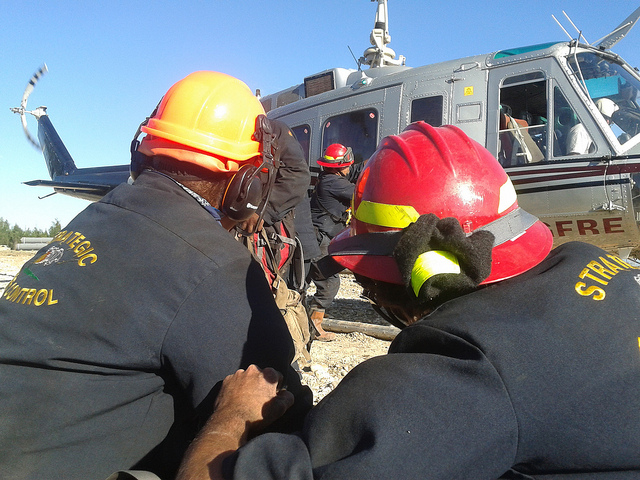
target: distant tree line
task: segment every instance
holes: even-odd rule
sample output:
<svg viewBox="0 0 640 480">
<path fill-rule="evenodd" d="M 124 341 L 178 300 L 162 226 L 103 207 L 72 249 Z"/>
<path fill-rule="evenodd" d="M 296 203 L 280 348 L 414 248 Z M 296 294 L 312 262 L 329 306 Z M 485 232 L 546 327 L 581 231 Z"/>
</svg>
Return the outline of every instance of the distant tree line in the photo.
<svg viewBox="0 0 640 480">
<path fill-rule="evenodd" d="M 61 231 L 61 224 L 57 219 L 53 221 L 48 230 L 42 230 L 37 228 L 23 229 L 16 225 L 10 226 L 9 222 L 0 216 L 0 245 L 6 245 L 13 249 L 18 242 L 19 244 L 22 237 L 52 237 Z"/>
</svg>

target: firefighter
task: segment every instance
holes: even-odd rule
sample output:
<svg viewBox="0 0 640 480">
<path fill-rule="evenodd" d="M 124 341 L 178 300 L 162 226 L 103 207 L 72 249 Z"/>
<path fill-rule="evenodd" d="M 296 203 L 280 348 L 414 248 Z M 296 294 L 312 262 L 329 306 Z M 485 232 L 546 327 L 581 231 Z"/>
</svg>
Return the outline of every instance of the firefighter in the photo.
<svg viewBox="0 0 640 480">
<path fill-rule="evenodd" d="M 295 389 L 304 407 L 310 400 L 290 365 L 293 355 L 292 341 L 260 267 L 245 248 L 227 231 L 261 210 L 275 172 L 268 153 L 273 139 L 261 105 L 244 83 L 223 73 L 200 71 L 173 84 L 132 142 L 132 184 L 121 184 L 101 200 L 87 207 L 22 269 L 5 290 L 0 301 L 0 463 L 4 478 L 105 478 L 113 471 L 130 468 L 150 469 L 162 478 L 172 478 L 191 438 L 210 413 L 216 393 L 214 386 L 230 373 L 254 363 L 278 370 Z M 140 131 L 147 135 L 138 142 Z"/>
<path fill-rule="evenodd" d="M 220 404 L 201 435 L 183 465 L 184 472 L 204 449 L 216 463 L 236 448 L 232 444 L 243 445 L 227 462 L 234 479 L 277 478 L 387 479 L 392 478 L 467 479 L 623 480 L 640 477 L 640 351 L 640 270 L 599 248 L 580 242 L 565 243 L 551 251 L 552 235 L 543 223 L 520 208 L 510 179 L 489 152 L 454 126 L 435 128 L 418 121 L 401 134 L 384 139 L 359 178 L 354 197 L 354 217 L 348 230 L 334 239 L 329 252 L 341 267 L 351 268 L 372 302 L 391 322 L 404 328 L 390 346 L 389 354 L 368 360 L 354 368 L 308 415 L 301 435 L 264 434 L 247 442 L 245 437 L 279 414 L 293 399 L 282 389 L 274 372 L 253 367 L 226 379 L 220 395 Z M 248 392 L 261 392 L 245 402 L 241 419 L 224 405 L 233 405 Z M 206 474 L 219 479 L 214 468 Z"/>
<path fill-rule="evenodd" d="M 316 263 L 328 254 L 327 250 L 331 239 L 347 226 L 349 218 L 349 208 L 355 185 L 355 179 L 350 173 L 351 167 L 354 163 L 354 156 L 351 148 L 338 143 L 330 145 L 326 148 L 322 158 L 317 160 L 317 164 L 322 167 L 310 201 L 312 219 L 320 251 L 320 256 L 311 262 L 309 277 L 309 282 L 313 281 L 316 286 L 316 292 L 309 302 L 309 313 L 310 319 L 316 331 L 315 339 L 322 341 L 331 341 L 335 339 L 335 334 L 324 330 L 322 324 L 326 309 L 331 305 L 340 287 L 340 279 L 337 273 L 325 277 L 320 271 Z"/>
</svg>

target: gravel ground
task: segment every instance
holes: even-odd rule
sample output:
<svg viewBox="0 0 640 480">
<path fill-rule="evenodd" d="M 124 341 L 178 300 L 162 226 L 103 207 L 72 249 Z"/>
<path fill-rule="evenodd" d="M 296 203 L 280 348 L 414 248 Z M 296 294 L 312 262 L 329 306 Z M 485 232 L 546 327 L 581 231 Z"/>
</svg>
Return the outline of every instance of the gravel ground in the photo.
<svg viewBox="0 0 640 480">
<path fill-rule="evenodd" d="M 0 294 L 3 292 L 5 287 L 18 272 L 23 264 L 35 254 L 35 252 L 21 251 L 15 251 L 7 249 L 3 249 L 0 246 Z"/>
<path fill-rule="evenodd" d="M 363 361 L 374 356 L 385 354 L 390 343 L 358 332 L 351 333 L 336 333 L 336 340 L 329 342 L 314 341 L 311 347 L 312 365 L 302 373 L 302 380 L 314 391 L 314 401 L 318 401 L 331 391 L 352 368 Z M 382 325 L 389 325 L 377 315 L 366 300 L 360 298 L 362 290 L 350 274 L 341 274 L 341 288 L 331 308 L 327 310 L 326 317 L 337 320 Z M 33 256 L 36 252 L 0 250 L 0 294 L 26 261 Z M 315 287 L 311 286 L 309 294 L 313 294 Z"/>
<path fill-rule="evenodd" d="M 386 354 L 390 341 L 377 339 L 359 332 L 351 333 L 336 333 L 336 340 L 329 342 L 312 341 L 311 351 L 312 363 L 309 371 L 302 371 L 303 381 L 313 390 L 316 403 L 332 390 L 347 373 L 358 364 L 367 359 L 376 356 Z M 362 289 L 350 274 L 341 274 L 341 284 L 339 292 L 331 307 L 326 312 L 326 317 L 338 320 L 387 326 L 389 325 L 373 310 L 368 301 L 360 297 Z M 311 296 L 314 291 L 313 284 L 308 292 Z"/>
</svg>

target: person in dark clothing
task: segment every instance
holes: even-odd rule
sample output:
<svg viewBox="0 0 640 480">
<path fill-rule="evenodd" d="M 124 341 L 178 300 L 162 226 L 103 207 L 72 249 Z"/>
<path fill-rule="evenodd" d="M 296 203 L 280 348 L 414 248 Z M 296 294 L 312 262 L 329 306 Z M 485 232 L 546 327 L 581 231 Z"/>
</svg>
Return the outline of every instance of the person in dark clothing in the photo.
<svg viewBox="0 0 640 480">
<path fill-rule="evenodd" d="M 303 150 L 293 133 L 285 123 L 277 120 L 268 120 L 275 137 L 274 142 L 278 145 L 275 161 L 279 166 L 261 220 L 256 212 L 248 220 L 236 226 L 236 238 L 247 247 L 257 261 L 261 264 L 276 301 L 289 327 L 296 351 L 294 358 L 294 368 L 298 369 L 307 367 L 311 361 L 309 346 L 311 331 L 310 322 L 306 313 L 304 301 L 305 287 L 303 244 L 299 238 L 300 233 L 305 234 L 305 223 L 295 219 L 299 213 L 305 214 L 308 207 L 307 191 L 310 183 L 310 174 Z M 310 215 L 307 219 L 310 229 L 312 229 Z M 299 226 L 303 232 L 297 231 Z"/>
<path fill-rule="evenodd" d="M 435 128 L 421 121 L 409 126 L 401 135 L 385 137 L 360 177 L 354 197 L 354 217 L 349 229 L 334 239 L 329 252 L 340 266 L 351 269 L 376 307 L 389 321 L 404 328 L 390 345 L 389 354 L 368 360 L 354 368 L 309 414 L 299 435 L 269 433 L 249 439 L 291 402 L 271 370 L 249 369 L 226 378 L 220 396 L 222 400 L 202 432 L 217 433 L 194 444 L 180 469 L 201 466 L 204 458 L 215 461 L 214 468 L 193 478 L 264 479 L 407 479 L 532 480 L 627 480 L 640 478 L 640 351 L 640 270 L 597 247 L 577 242 L 563 244 L 551 251 L 552 238 L 547 226 L 518 206 L 515 191 L 507 175 L 490 153 L 454 126 Z M 240 409 L 230 410 L 248 390 L 256 393 Z"/>
<path fill-rule="evenodd" d="M 276 136 L 279 154 L 280 167 L 276 176 L 264 214 L 264 225 L 269 226 L 283 220 L 283 218 L 302 202 L 310 183 L 310 173 L 302 148 L 289 128 L 286 124 L 278 120 L 270 119 L 270 123 Z"/>
<path fill-rule="evenodd" d="M 306 162 L 302 148 L 289 128 L 283 121 L 270 119 L 269 123 L 273 131 L 278 148 L 278 156 L 279 166 L 261 219 L 263 223 L 257 227 L 258 215 L 254 214 L 247 220 L 239 224 L 239 228 L 252 233 L 263 227 L 271 227 L 283 221 L 289 216 L 291 220 L 286 222 L 291 230 L 291 236 L 295 236 L 295 229 L 293 221 L 293 211 L 304 199 L 310 183 L 310 175 L 309 168 Z"/>
<path fill-rule="evenodd" d="M 351 148 L 338 144 L 332 144 L 327 147 L 322 158 L 316 161 L 322 168 L 310 200 L 311 215 L 321 255 L 311 263 L 309 275 L 309 282 L 313 281 L 316 287 L 316 292 L 309 302 L 309 313 L 310 319 L 317 333 L 314 338 L 323 341 L 330 341 L 335 339 L 335 334 L 324 330 L 322 324 L 326 308 L 330 306 L 339 290 L 340 284 L 340 279 L 337 273 L 324 277 L 318 266 L 317 262 L 327 255 L 330 241 L 341 231 L 345 228 L 349 220 L 349 209 L 355 186 L 355 181 L 349 173 L 354 162 L 354 158 Z"/>
<path fill-rule="evenodd" d="M 278 146 L 278 154 L 279 168 L 263 216 L 263 224 L 258 227 L 254 227 L 241 224 L 240 231 L 253 233 L 264 228 L 269 239 L 272 251 L 276 256 L 275 261 L 281 266 L 279 274 L 287 280 L 292 277 L 291 282 L 287 282 L 290 287 L 297 290 L 295 283 L 300 281 L 301 272 L 294 272 L 298 266 L 294 264 L 294 256 L 302 253 L 295 250 L 300 249 L 306 244 L 295 239 L 305 236 L 307 225 L 304 221 L 306 210 L 308 210 L 308 197 L 307 193 L 310 183 L 310 173 L 302 148 L 293 133 L 285 123 L 278 120 L 270 120 Z M 253 224 L 258 217 L 255 213 L 247 223 Z M 294 271 L 290 272 L 292 263 Z M 296 218 L 301 215 L 300 221 Z"/>
<path fill-rule="evenodd" d="M 300 283 L 301 279 L 304 284 L 306 289 L 306 281 L 308 281 L 312 262 L 321 256 L 321 252 L 318 244 L 314 226 L 312 222 L 312 218 L 310 204 L 310 196 L 306 192 L 303 200 L 296 206 L 295 213 L 295 217 L 294 221 L 297 235 L 300 240 L 303 256 L 303 277 L 300 279 L 292 279 L 290 283 L 295 284 Z"/>
<path fill-rule="evenodd" d="M 261 104 L 242 81 L 218 72 L 194 72 L 171 87 L 150 118 L 142 124 L 132 144 L 132 183 L 120 185 L 98 202 L 91 204 L 25 265 L 0 297 L 0 465 L 3 479 L 103 479 L 118 469 L 146 469 L 166 478 L 173 478 L 187 445 L 210 414 L 219 386 L 226 375 L 253 364 L 276 369 L 293 388 L 302 408 L 275 428 L 285 431 L 296 429 L 311 403 L 310 393 L 290 366 L 294 344 L 259 266 L 228 231 L 256 211 L 270 189 L 275 167 L 265 156 L 272 141 Z M 138 143 L 140 130 L 147 135 Z"/>
</svg>

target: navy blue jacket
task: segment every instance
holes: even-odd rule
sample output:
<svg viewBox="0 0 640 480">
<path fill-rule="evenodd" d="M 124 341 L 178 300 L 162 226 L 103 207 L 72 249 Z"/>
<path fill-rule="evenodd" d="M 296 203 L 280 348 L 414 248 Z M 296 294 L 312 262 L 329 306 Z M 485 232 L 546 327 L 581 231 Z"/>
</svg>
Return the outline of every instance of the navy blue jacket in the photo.
<svg viewBox="0 0 640 480">
<path fill-rule="evenodd" d="M 404 329 L 391 344 L 389 354 L 362 362 L 309 414 L 301 435 L 266 434 L 253 440 L 238 452 L 233 479 L 433 479 L 480 480 L 511 479 L 615 480 L 640 479 L 640 272 L 600 249 L 583 243 L 569 243 L 554 249 L 540 265 L 517 277 L 491 285 L 446 303 L 414 325 Z"/>
<path fill-rule="evenodd" d="M 312 221 L 317 230 L 325 234 L 328 238 L 332 238 L 345 228 L 347 219 L 345 213 L 350 205 L 355 186 L 347 177 L 323 171 L 319 175 L 310 201 Z"/>
<path fill-rule="evenodd" d="M 51 243 L 28 261 L 0 298 L 0 467 L 4 479 L 103 479 L 115 471 L 134 467 L 148 469 L 170 479 L 190 439 L 211 410 L 215 385 L 231 373 L 252 363 L 274 367 L 287 375 L 295 392 L 302 393 L 295 372 L 289 367 L 294 346 L 259 265 L 251 259 L 248 251 L 217 223 L 213 216 L 175 182 L 154 172 L 143 172 L 133 185 L 123 184 L 79 214 Z"/>
<path fill-rule="evenodd" d="M 271 119 L 269 120 L 276 135 L 281 164 L 276 176 L 264 214 L 264 222 L 267 227 L 280 221 L 299 204 L 306 201 L 306 193 L 310 184 L 310 173 L 302 148 L 289 128 L 283 122 Z"/>
</svg>

